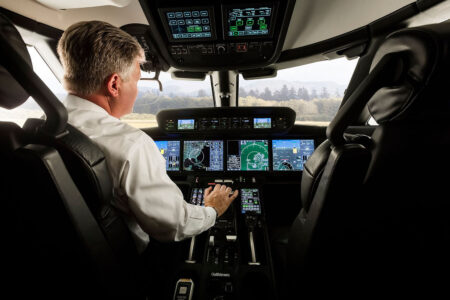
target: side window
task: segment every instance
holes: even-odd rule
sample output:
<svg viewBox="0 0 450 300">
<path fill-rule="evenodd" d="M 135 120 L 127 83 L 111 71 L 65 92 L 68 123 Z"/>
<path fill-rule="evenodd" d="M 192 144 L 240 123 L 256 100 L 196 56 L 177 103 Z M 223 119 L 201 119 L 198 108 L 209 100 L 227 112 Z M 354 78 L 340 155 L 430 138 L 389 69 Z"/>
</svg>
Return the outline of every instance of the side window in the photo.
<svg viewBox="0 0 450 300">
<path fill-rule="evenodd" d="M 31 46 L 27 46 L 32 62 L 34 72 L 41 78 L 57 97 L 61 100 L 66 93 L 61 84 L 57 79 L 35 48 Z M 14 122 L 21 127 L 28 118 L 40 118 L 44 114 L 42 110 L 31 96 L 25 103 L 15 109 L 9 110 L 0 108 L 0 120 L 3 121 Z"/>
<path fill-rule="evenodd" d="M 309 124 L 326 126 L 332 120 L 340 106 L 345 91 L 355 68 L 358 60 L 348 60 L 343 58 L 333 60 L 313 63 L 311 64 L 287 69 L 279 70 L 276 78 L 253 80 L 245 80 L 240 76 L 239 99 L 239 106 L 287 106 L 296 111 L 296 124 Z"/>
<path fill-rule="evenodd" d="M 163 91 L 159 90 L 158 83 L 154 81 L 142 80 L 138 81 L 138 94 L 132 113 L 121 118 L 121 120 L 134 127 L 141 128 L 157 127 L 156 115 L 160 110 L 167 109 L 180 109 L 187 108 L 210 107 L 214 106 L 210 81 L 209 76 L 203 81 L 173 80 L 169 73 L 163 72 L 159 75 L 163 87 Z M 141 78 L 150 78 L 154 75 L 141 72 Z"/>
</svg>

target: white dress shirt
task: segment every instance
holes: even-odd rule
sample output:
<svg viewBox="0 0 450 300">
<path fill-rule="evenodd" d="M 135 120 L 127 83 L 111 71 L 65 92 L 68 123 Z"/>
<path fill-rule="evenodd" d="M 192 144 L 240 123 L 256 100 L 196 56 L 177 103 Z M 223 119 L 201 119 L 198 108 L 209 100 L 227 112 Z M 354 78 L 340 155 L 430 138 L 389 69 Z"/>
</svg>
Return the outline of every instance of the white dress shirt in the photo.
<svg viewBox="0 0 450 300">
<path fill-rule="evenodd" d="M 68 122 L 93 140 L 105 154 L 106 160 L 113 179 L 114 189 L 114 197 L 113 204 L 124 213 L 127 224 L 133 234 L 138 250 L 142 253 L 149 241 L 149 236 L 162 241 L 177 241 L 199 234 L 214 225 L 216 216 L 215 210 L 211 207 L 202 207 L 189 204 L 183 199 L 182 193 L 177 186 L 167 175 L 165 161 L 153 140 L 141 130 L 132 127 L 107 113 L 103 108 L 89 101 L 69 94 L 64 101 L 69 117 Z"/>
</svg>

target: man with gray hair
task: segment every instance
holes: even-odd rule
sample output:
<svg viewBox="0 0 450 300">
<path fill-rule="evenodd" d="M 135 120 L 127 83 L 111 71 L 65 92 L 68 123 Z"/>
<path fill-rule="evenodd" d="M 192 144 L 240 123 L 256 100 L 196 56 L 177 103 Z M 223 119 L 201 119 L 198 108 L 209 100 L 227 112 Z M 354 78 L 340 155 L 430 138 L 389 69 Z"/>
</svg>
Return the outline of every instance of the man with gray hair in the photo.
<svg viewBox="0 0 450 300">
<path fill-rule="evenodd" d="M 127 33 L 107 23 L 99 21 L 77 22 L 65 31 L 58 44 L 58 52 L 65 71 L 64 85 L 69 93 L 65 101 L 69 116 L 68 122 L 91 138 L 103 151 L 113 179 L 115 197 L 113 204 L 125 214 L 126 221 L 134 236 L 138 250 L 142 253 L 149 241 L 149 236 L 161 241 L 177 241 L 199 234 L 212 226 L 218 216 L 222 215 L 237 196 L 237 190 L 230 196 L 232 189 L 220 184 L 205 190 L 205 207 L 195 206 L 187 203 L 178 187 L 171 181 L 166 172 L 166 164 L 155 143 L 147 134 L 122 122 L 119 118 L 131 112 L 137 96 L 137 84 L 140 78 L 140 65 L 145 59 L 144 53 L 138 42 Z"/>
</svg>

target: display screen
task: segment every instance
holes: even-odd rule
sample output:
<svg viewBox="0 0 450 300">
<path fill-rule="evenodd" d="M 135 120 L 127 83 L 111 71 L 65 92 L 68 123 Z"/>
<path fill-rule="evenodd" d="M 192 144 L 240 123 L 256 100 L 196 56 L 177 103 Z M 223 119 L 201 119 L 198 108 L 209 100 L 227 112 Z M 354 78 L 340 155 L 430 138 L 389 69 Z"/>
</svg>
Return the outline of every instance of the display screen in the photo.
<svg viewBox="0 0 450 300">
<path fill-rule="evenodd" d="M 169 171 L 179 171 L 180 165 L 180 141 L 155 141 L 156 144 L 160 152 L 166 161 L 166 170 Z"/>
<path fill-rule="evenodd" d="M 271 118 L 254 118 L 254 128 L 256 129 L 260 129 L 271 128 Z"/>
<path fill-rule="evenodd" d="M 211 27 L 211 20 L 210 11 L 207 9 L 174 9 L 172 10 L 166 10 L 164 12 L 169 30 L 172 38 L 175 39 L 196 39 L 200 38 L 205 39 L 213 38 L 213 35 Z"/>
<path fill-rule="evenodd" d="M 257 36 L 265 36 L 269 35 L 271 23 L 271 19 L 273 12 L 273 8 L 271 7 L 264 6 L 262 7 L 234 8 L 228 8 L 226 14 L 227 22 L 227 26 L 226 31 L 228 37 Z"/>
<path fill-rule="evenodd" d="M 223 157 L 224 153 L 223 148 L 223 141 L 184 141 L 183 164 L 183 169 L 187 171 L 223 171 Z"/>
<path fill-rule="evenodd" d="M 179 119 L 178 122 L 178 130 L 191 130 L 195 129 L 195 120 L 193 119 Z"/>
<path fill-rule="evenodd" d="M 269 170 L 268 140 L 236 140 L 234 141 L 228 141 L 227 169 L 229 171 L 265 171 Z"/>
<path fill-rule="evenodd" d="M 302 171 L 304 164 L 314 151 L 314 140 L 306 139 L 297 139 L 293 140 L 272 140 L 273 164 L 273 171 Z"/>
<path fill-rule="evenodd" d="M 244 214 L 251 211 L 260 214 L 261 212 L 261 207 L 260 202 L 259 193 L 258 189 L 252 189 L 244 188 L 246 189 L 241 189 L 241 212 Z"/>
</svg>

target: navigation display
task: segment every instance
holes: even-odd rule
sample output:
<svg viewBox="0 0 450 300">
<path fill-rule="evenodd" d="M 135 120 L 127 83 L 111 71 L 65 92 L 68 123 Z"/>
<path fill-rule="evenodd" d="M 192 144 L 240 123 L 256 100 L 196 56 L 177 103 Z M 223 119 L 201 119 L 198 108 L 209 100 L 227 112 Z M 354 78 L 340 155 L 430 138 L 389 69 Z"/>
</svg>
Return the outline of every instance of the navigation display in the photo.
<svg viewBox="0 0 450 300">
<path fill-rule="evenodd" d="M 227 169 L 229 171 L 265 171 L 269 170 L 268 140 L 236 140 L 234 141 L 228 141 Z"/>
<path fill-rule="evenodd" d="M 178 130 L 191 130 L 195 129 L 195 120 L 193 119 L 179 119 L 178 122 Z"/>
<path fill-rule="evenodd" d="M 223 141 L 184 141 L 183 162 L 183 169 L 187 171 L 223 171 Z"/>
<path fill-rule="evenodd" d="M 257 36 L 268 36 L 270 32 L 271 20 L 273 12 L 273 7 L 263 6 L 261 7 L 233 8 L 228 8 L 226 12 L 227 26 L 225 30 L 227 36 L 230 37 Z"/>
<path fill-rule="evenodd" d="M 254 128 L 257 129 L 264 129 L 271 128 L 271 118 L 254 118 Z"/>
<path fill-rule="evenodd" d="M 258 189 L 254 189 L 244 188 L 246 189 L 241 189 L 241 213 L 244 214 L 251 211 L 260 214 L 261 212 L 260 200 L 259 195 Z"/>
<path fill-rule="evenodd" d="M 155 141 L 156 144 L 160 152 L 163 156 L 166 161 L 166 170 L 169 171 L 179 171 L 180 163 L 180 141 Z"/>
<path fill-rule="evenodd" d="M 211 14 L 210 10 L 206 8 L 198 9 L 199 8 L 193 9 L 183 8 L 185 9 L 163 9 L 163 14 L 166 20 L 166 24 L 170 32 L 171 38 L 175 40 L 184 39 L 210 39 L 214 37 L 211 27 Z"/>
<path fill-rule="evenodd" d="M 298 139 L 294 140 L 272 140 L 273 162 L 273 171 L 302 171 L 304 164 L 314 151 L 314 140 L 310 139 L 303 139 L 299 140 Z"/>
</svg>

